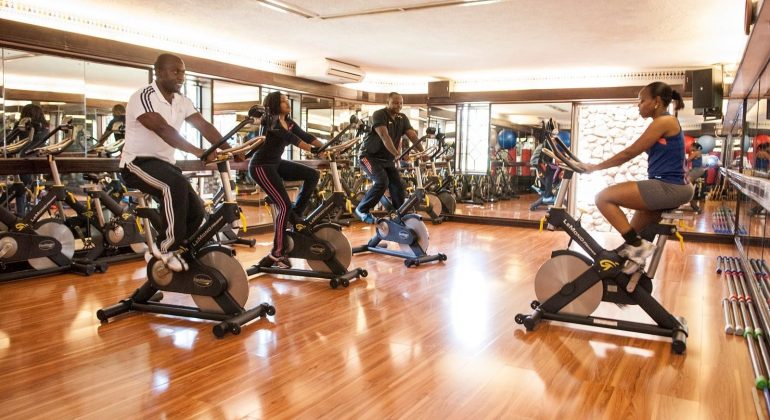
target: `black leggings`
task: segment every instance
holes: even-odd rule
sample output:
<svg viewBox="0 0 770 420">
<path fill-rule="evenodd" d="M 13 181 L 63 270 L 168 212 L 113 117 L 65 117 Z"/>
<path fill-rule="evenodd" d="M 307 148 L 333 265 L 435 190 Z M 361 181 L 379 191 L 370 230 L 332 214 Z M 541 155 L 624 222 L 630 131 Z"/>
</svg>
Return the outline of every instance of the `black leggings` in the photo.
<svg viewBox="0 0 770 420">
<path fill-rule="evenodd" d="M 249 174 L 273 201 L 278 212 L 275 219 L 273 256 L 282 256 L 284 248 L 284 233 L 287 217 L 298 218 L 304 211 L 309 201 L 311 195 L 315 189 L 319 180 L 319 172 L 313 168 L 290 161 L 282 160 L 276 164 L 259 164 L 249 163 Z M 284 186 L 283 181 L 304 181 L 293 207 Z"/>
<path fill-rule="evenodd" d="M 160 213 L 164 228 L 158 232 L 157 240 L 161 253 L 175 250 L 199 228 L 205 216 L 205 210 L 202 201 L 180 169 L 171 163 L 155 158 L 136 158 L 131 162 L 127 163 L 125 167 L 121 169 L 121 175 L 126 186 L 137 189 L 154 197 L 160 204 Z"/>
</svg>

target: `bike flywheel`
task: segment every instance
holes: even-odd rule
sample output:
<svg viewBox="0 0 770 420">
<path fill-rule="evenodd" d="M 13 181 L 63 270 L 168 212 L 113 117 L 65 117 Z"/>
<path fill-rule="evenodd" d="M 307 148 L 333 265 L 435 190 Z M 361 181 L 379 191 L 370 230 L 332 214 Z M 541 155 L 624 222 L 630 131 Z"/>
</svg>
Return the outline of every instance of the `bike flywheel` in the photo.
<svg viewBox="0 0 770 420">
<path fill-rule="evenodd" d="M 556 294 L 561 292 L 565 285 L 571 282 L 591 267 L 589 263 L 574 255 L 562 254 L 551 258 L 542 265 L 535 276 L 535 293 L 539 302 L 544 302 Z M 599 281 L 562 308 L 558 313 L 564 313 L 582 316 L 588 316 L 597 308 L 601 301 L 603 293 L 602 281 Z"/>
<path fill-rule="evenodd" d="M 336 229 L 327 226 L 317 229 L 314 233 L 315 236 L 330 243 L 334 251 L 335 257 L 347 271 L 352 259 L 352 247 L 346 236 Z M 327 265 L 325 261 L 319 260 L 306 260 L 312 270 L 322 272 L 331 272 L 331 268 Z"/>
</svg>

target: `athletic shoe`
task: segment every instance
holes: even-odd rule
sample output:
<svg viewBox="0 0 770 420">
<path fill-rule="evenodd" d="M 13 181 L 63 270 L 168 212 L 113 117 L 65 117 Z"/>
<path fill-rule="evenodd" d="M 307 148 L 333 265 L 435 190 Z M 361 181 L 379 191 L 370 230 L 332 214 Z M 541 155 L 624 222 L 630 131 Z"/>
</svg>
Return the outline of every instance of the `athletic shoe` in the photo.
<svg viewBox="0 0 770 420">
<path fill-rule="evenodd" d="M 172 271 L 177 272 L 182 272 L 188 270 L 188 265 L 182 256 L 180 252 L 176 251 L 161 253 L 161 258 L 167 268 Z"/>
<path fill-rule="evenodd" d="M 357 217 L 363 222 L 367 224 L 374 224 L 375 220 L 374 216 L 370 213 L 365 213 L 356 208 L 354 211 Z"/>
<path fill-rule="evenodd" d="M 640 246 L 633 246 L 626 244 L 618 253 L 619 255 L 632 261 L 640 266 L 644 266 L 648 257 L 652 255 L 655 250 L 655 245 L 647 240 L 642 239 Z"/>
<path fill-rule="evenodd" d="M 287 269 L 291 268 L 292 266 L 290 261 L 288 257 L 284 255 L 285 256 L 275 256 L 271 254 L 268 255 L 269 257 L 273 262 L 272 267 L 276 268 Z"/>
</svg>

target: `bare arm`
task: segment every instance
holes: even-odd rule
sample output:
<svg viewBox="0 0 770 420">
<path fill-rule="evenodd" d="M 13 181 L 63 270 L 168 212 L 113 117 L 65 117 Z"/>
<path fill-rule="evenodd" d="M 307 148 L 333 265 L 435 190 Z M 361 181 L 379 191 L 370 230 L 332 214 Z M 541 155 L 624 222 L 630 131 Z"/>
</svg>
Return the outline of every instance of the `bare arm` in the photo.
<svg viewBox="0 0 770 420">
<path fill-rule="evenodd" d="M 202 156 L 204 151 L 188 142 L 177 130 L 170 126 L 160 114 L 154 112 L 151 112 L 140 115 L 137 119 L 140 123 L 148 129 L 156 133 L 161 139 L 174 148 L 190 153 L 198 157 Z"/>
<path fill-rule="evenodd" d="M 398 150 L 395 148 L 394 143 L 389 134 L 387 130 L 386 126 L 379 126 L 375 128 L 376 133 L 378 134 L 387 150 L 396 158 L 399 154 Z"/>
</svg>

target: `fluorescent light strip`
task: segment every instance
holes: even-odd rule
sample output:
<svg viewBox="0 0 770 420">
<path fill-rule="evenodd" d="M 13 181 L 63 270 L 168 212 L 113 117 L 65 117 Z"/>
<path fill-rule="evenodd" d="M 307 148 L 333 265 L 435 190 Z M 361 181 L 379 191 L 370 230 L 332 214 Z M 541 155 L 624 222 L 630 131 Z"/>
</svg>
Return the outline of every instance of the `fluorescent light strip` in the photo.
<svg viewBox="0 0 770 420">
<path fill-rule="evenodd" d="M 358 11 L 327 15 L 323 15 L 317 16 L 323 20 L 327 20 L 354 17 L 379 14 L 401 12 L 405 12 L 437 8 L 457 6 L 470 6 L 491 4 L 509 0 L 447 0 L 427 3 L 388 7 L 384 8 Z"/>
<path fill-rule="evenodd" d="M 275 0 L 256 0 L 259 4 L 263 6 L 280 12 L 294 14 L 308 19 L 315 18 L 319 17 L 319 15 L 311 11 L 283 2 Z"/>
</svg>

